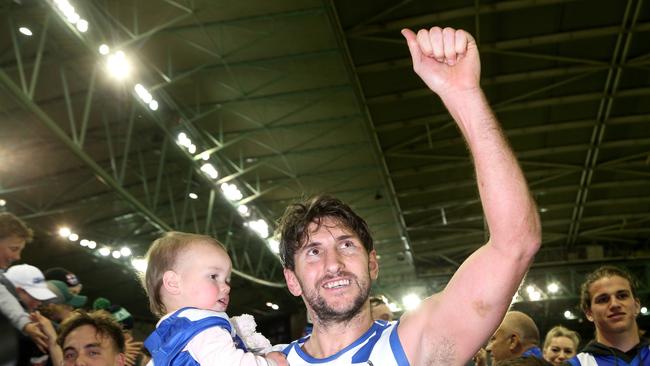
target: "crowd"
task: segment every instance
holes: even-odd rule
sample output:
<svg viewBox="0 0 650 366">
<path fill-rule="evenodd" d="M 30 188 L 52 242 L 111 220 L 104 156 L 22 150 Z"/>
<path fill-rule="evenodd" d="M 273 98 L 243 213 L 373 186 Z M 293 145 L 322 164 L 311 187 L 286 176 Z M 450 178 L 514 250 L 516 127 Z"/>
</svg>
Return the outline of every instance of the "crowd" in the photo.
<svg viewBox="0 0 650 366">
<path fill-rule="evenodd" d="M 87 297 L 82 294 L 82 284 L 74 273 L 60 267 L 51 268 L 44 271 L 29 264 L 11 264 L 21 259 L 21 253 L 24 248 L 33 238 L 33 232 L 22 220 L 9 213 L 0 213 L 0 322 L 11 325 L 13 330 L 3 333 L 1 350 L 4 350 L 0 359 L 0 366 L 14 363 L 18 365 L 61 365 L 64 357 L 70 359 L 68 342 L 74 342 L 77 334 L 76 328 L 86 325 L 96 327 L 98 334 L 121 334 L 112 341 L 105 344 L 113 347 L 124 361 L 123 365 L 136 365 L 143 357 L 141 350 L 142 342 L 135 341 L 132 336 L 133 318 L 127 310 L 120 306 L 111 304 L 108 299 L 99 297 L 90 305 Z M 77 311 L 83 308 L 92 308 L 93 312 Z M 57 352 L 61 349 L 65 350 L 65 354 Z"/>
<path fill-rule="evenodd" d="M 0 214 L 0 309 L 20 335 L 19 360 L 21 364 L 112 365 L 132 365 L 150 362 L 156 365 L 321 365 L 463 365 L 473 357 L 476 364 L 517 365 L 631 365 L 650 365 L 650 347 L 641 337 L 636 319 L 641 307 L 634 282 L 622 268 L 603 267 L 589 274 L 581 290 L 581 305 L 587 319 L 595 324 L 595 338 L 578 353 L 578 335 L 562 326 L 551 329 L 542 345 L 539 330 L 530 315 L 508 310 L 513 297 L 541 244 L 541 226 L 537 209 L 520 168 L 480 88 L 480 62 L 475 40 L 463 30 L 433 28 L 416 32 L 403 30 L 413 61 L 414 70 L 446 106 L 467 142 L 475 167 L 477 183 L 490 238 L 461 265 L 444 290 L 433 295 L 395 321 L 377 299 L 369 300 L 371 286 L 380 273 L 371 233 L 365 221 L 341 200 L 322 195 L 289 206 L 279 222 L 280 251 L 287 288 L 292 295 L 302 298 L 313 326 L 309 334 L 287 345 L 275 347 L 254 341 L 254 324 L 235 323 L 226 313 L 230 298 L 231 261 L 224 247 L 212 237 L 190 233 L 170 232 L 153 242 L 148 252 L 144 285 L 152 312 L 161 319 L 143 347 L 131 338 L 124 312 L 114 310 L 104 298 L 94 301 L 98 310 L 88 313 L 73 310 L 87 302 L 77 278 L 66 270 L 45 271 L 26 264 L 10 266 L 33 236 L 30 229 L 12 214 Z"/>
</svg>

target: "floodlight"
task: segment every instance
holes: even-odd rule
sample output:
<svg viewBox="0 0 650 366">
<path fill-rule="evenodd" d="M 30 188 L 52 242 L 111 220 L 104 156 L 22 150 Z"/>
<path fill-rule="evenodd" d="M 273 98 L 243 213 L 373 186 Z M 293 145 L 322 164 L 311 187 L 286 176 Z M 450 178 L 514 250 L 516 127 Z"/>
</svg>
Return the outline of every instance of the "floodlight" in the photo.
<svg viewBox="0 0 650 366">
<path fill-rule="evenodd" d="M 143 273 L 145 273 L 147 268 L 147 261 L 143 258 L 133 258 L 131 261 L 132 266 L 136 269 L 136 271 Z"/>
<path fill-rule="evenodd" d="M 207 174 L 207 175 L 213 179 L 215 179 L 218 177 L 218 173 L 217 171 L 212 164 L 208 163 L 206 163 L 201 166 L 200 170 Z"/>
<path fill-rule="evenodd" d="M 270 249 L 274 254 L 278 255 L 280 251 L 279 248 L 280 243 L 279 242 L 277 239 L 272 238 L 268 240 L 268 244 Z"/>
<path fill-rule="evenodd" d="M 61 227 L 58 232 L 61 237 L 68 238 L 72 233 L 70 228 L 66 227 Z"/>
<path fill-rule="evenodd" d="M 402 301 L 406 310 L 412 310 L 416 308 L 420 304 L 421 300 L 419 296 L 415 294 L 411 293 L 403 297 Z"/>
<path fill-rule="evenodd" d="M 257 219 L 259 220 L 255 220 L 249 221 L 248 220 L 247 225 L 261 237 L 266 239 L 269 235 L 269 228 L 267 223 L 262 219 Z"/>
<path fill-rule="evenodd" d="M 249 216 L 250 212 L 250 211 L 247 205 L 239 205 L 237 208 L 238 212 L 243 216 L 245 217 Z"/>
<path fill-rule="evenodd" d="M 103 44 L 99 46 L 99 53 L 103 55 L 107 55 L 110 51 L 109 45 Z"/>
<path fill-rule="evenodd" d="M 20 27 L 18 31 L 24 35 L 28 36 L 32 36 L 33 34 L 31 30 L 29 28 L 25 27 Z"/>
<path fill-rule="evenodd" d="M 110 75 L 115 78 L 119 80 L 125 79 L 129 75 L 131 70 L 131 66 L 128 60 L 125 55 L 123 51 L 117 51 L 116 53 L 109 55 L 106 63 L 107 69 Z"/>
<path fill-rule="evenodd" d="M 88 30 L 89 22 L 84 19 L 80 19 L 76 24 L 76 29 L 82 33 L 84 33 Z"/>
</svg>

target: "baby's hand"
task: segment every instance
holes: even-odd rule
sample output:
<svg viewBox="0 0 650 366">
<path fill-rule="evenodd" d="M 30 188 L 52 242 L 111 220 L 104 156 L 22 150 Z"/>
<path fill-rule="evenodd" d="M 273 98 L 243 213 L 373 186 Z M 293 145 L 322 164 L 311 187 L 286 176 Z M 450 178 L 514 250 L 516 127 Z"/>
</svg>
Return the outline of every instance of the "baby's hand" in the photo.
<svg viewBox="0 0 650 366">
<path fill-rule="evenodd" d="M 274 352 L 267 353 L 264 357 L 275 362 L 278 366 L 287 366 L 289 365 L 284 354 L 280 352 Z"/>
</svg>

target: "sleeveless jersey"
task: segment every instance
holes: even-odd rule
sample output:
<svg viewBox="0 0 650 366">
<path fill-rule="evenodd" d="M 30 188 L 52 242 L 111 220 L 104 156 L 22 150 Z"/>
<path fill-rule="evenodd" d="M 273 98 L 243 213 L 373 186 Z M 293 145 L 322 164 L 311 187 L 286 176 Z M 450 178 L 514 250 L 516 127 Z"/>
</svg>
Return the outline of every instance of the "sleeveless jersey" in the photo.
<svg viewBox="0 0 650 366">
<path fill-rule="evenodd" d="M 308 365 L 331 366 L 356 365 L 385 366 L 408 366 L 409 364 L 397 334 L 397 329 L 398 321 L 388 322 L 378 320 L 374 322 L 370 329 L 354 342 L 337 353 L 329 357 L 321 359 L 314 358 L 305 353 L 301 348 L 304 343 L 309 339 L 310 335 L 304 337 L 293 342 L 282 351 L 287 356 L 287 360 L 291 366 L 304 366 Z"/>
</svg>

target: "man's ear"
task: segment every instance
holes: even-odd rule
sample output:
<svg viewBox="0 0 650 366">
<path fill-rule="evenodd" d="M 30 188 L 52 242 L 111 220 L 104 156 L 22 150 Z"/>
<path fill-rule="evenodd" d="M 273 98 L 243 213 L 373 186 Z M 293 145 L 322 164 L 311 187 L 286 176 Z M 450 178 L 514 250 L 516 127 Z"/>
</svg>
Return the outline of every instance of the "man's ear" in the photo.
<svg viewBox="0 0 650 366">
<path fill-rule="evenodd" d="M 521 342 L 521 341 L 518 334 L 512 333 L 509 339 L 509 348 L 511 351 L 515 351 L 519 346 Z"/>
<path fill-rule="evenodd" d="M 584 313 L 586 317 L 590 322 L 594 322 L 594 319 L 592 315 L 592 311 L 591 312 L 590 308 L 584 310 Z"/>
<path fill-rule="evenodd" d="M 125 366 L 126 364 L 126 357 L 124 353 L 120 353 L 116 356 L 115 363 L 116 365 L 121 366 Z"/>
<path fill-rule="evenodd" d="M 180 292 L 180 276 L 175 272 L 171 270 L 167 270 L 163 275 L 162 287 L 169 293 L 173 295 L 178 295 Z"/>
<path fill-rule="evenodd" d="M 295 296 L 301 296 L 302 294 L 302 289 L 298 280 L 293 270 L 286 268 L 283 271 L 287 286 L 291 294 Z"/>
<path fill-rule="evenodd" d="M 635 304 L 635 316 L 638 316 L 640 313 L 641 306 L 639 298 L 634 298 Z"/>
<path fill-rule="evenodd" d="M 379 265 L 378 263 L 376 251 L 373 249 L 369 254 L 369 272 L 371 280 L 375 281 L 378 277 L 379 271 Z"/>
</svg>

